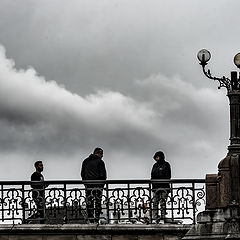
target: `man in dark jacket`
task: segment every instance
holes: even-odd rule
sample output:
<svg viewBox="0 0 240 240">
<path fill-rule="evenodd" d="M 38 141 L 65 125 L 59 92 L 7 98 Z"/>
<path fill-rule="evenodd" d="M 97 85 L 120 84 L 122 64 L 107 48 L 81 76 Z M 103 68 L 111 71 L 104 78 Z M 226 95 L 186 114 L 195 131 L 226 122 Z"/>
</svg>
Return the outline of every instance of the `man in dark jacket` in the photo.
<svg viewBox="0 0 240 240">
<path fill-rule="evenodd" d="M 170 192 L 170 185 L 168 181 L 166 182 L 158 182 L 152 183 L 152 190 L 154 195 L 153 198 L 153 218 L 157 223 L 160 219 L 158 214 L 159 208 L 159 204 L 160 202 L 161 214 L 161 219 L 164 219 L 166 214 L 166 201 L 168 197 L 168 193 Z M 153 158 L 154 158 L 156 162 L 153 166 L 151 173 L 151 179 L 154 180 L 162 180 L 160 179 L 169 180 L 171 179 L 171 168 L 169 163 L 165 161 L 165 157 L 163 151 L 158 151 L 160 152 L 156 152 Z"/>
<path fill-rule="evenodd" d="M 31 176 L 31 181 L 38 182 L 40 183 L 31 184 L 32 190 L 32 197 L 36 205 L 37 211 L 37 213 L 33 216 L 29 218 L 36 218 L 40 219 L 40 223 L 44 223 L 45 201 L 45 190 L 44 190 L 47 186 L 48 185 L 43 185 L 44 178 L 42 174 L 43 169 L 43 165 L 42 161 L 36 161 L 34 165 L 36 170 Z"/>
<path fill-rule="evenodd" d="M 83 161 L 82 165 L 81 174 L 82 180 L 106 180 L 107 176 L 106 174 L 106 170 L 104 162 L 102 159 L 103 155 L 103 150 L 100 148 L 96 148 L 93 153 L 87 158 Z M 86 203 L 88 218 L 89 222 L 98 222 L 101 212 L 101 207 L 102 193 L 104 185 L 105 184 L 99 183 L 87 183 L 89 184 L 85 184 L 86 192 Z"/>
</svg>

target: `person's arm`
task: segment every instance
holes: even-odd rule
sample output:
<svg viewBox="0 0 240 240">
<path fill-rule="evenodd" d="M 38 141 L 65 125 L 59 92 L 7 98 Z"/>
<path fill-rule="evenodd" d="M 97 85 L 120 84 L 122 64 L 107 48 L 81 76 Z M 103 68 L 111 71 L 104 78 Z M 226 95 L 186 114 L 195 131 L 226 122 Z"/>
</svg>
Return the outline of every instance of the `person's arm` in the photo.
<svg viewBox="0 0 240 240">
<path fill-rule="evenodd" d="M 167 163 L 166 170 L 166 179 L 171 179 L 171 167 L 169 163 Z"/>
<path fill-rule="evenodd" d="M 156 163 L 155 163 L 152 168 L 151 173 L 151 179 L 158 179 L 158 177 Z"/>
<path fill-rule="evenodd" d="M 157 172 L 157 168 L 156 163 L 155 163 L 152 168 L 151 173 L 151 180 L 155 180 L 158 179 Z M 155 182 L 154 182 L 151 184 L 151 188 L 154 192 L 159 186 L 159 184 Z"/>
<path fill-rule="evenodd" d="M 85 166 L 84 162 L 82 163 L 81 174 L 82 180 L 85 180 Z"/>
<path fill-rule="evenodd" d="M 33 180 L 34 176 L 33 175 L 35 174 L 32 174 L 31 177 L 31 181 L 35 181 Z M 35 185 L 31 185 L 31 188 L 34 188 Z"/>
<path fill-rule="evenodd" d="M 45 188 L 49 187 L 49 184 L 45 184 L 44 187 Z"/>
<path fill-rule="evenodd" d="M 100 163 L 100 167 L 99 165 L 100 169 L 99 168 L 100 172 L 100 179 L 102 180 L 106 180 L 107 179 L 107 175 L 105 165 L 105 164 L 101 159 Z"/>
<path fill-rule="evenodd" d="M 153 165 L 151 172 L 151 179 L 155 178 L 154 177 L 154 167 Z"/>
</svg>

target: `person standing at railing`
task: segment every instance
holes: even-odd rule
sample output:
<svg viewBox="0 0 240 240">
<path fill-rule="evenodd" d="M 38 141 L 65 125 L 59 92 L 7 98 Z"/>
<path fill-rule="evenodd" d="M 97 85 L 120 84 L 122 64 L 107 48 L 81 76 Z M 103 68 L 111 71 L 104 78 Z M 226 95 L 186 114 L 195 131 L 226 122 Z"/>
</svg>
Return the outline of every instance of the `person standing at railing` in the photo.
<svg viewBox="0 0 240 240">
<path fill-rule="evenodd" d="M 42 174 L 43 170 L 43 165 L 42 161 L 36 161 L 34 165 L 36 170 L 31 176 L 31 181 L 37 181 L 41 183 L 37 184 L 33 184 L 31 185 L 32 189 L 32 197 L 36 205 L 37 211 L 37 213 L 33 216 L 31 216 L 30 219 L 34 219 L 32 218 L 38 219 L 38 218 L 40 219 L 40 223 L 44 223 L 45 201 L 45 193 L 44 189 L 49 185 L 43 185 L 44 177 Z"/>
<path fill-rule="evenodd" d="M 170 190 L 170 186 L 169 182 L 155 182 L 157 183 L 152 183 L 153 199 L 153 210 L 152 215 L 153 219 L 157 224 L 160 220 L 164 220 L 166 213 L 166 203 Z M 151 179 L 154 180 L 159 180 L 163 179 L 170 180 L 171 178 L 171 168 L 170 164 L 166 161 L 165 160 L 165 156 L 163 152 L 159 151 L 155 153 L 153 157 L 156 162 L 153 166 L 152 168 L 151 175 Z M 161 216 L 160 214 L 160 219 L 158 214 L 159 210 L 159 203 L 160 204 Z"/>
<path fill-rule="evenodd" d="M 105 165 L 104 161 L 102 160 L 103 156 L 103 149 L 99 148 L 95 148 L 94 152 L 87 158 L 83 161 L 82 165 L 81 174 L 82 180 L 106 180 L 107 177 Z M 86 200 L 86 206 L 87 210 L 88 220 L 91 223 L 98 222 L 100 217 L 101 211 L 101 207 L 102 193 L 104 185 L 105 184 L 98 183 L 100 184 L 94 183 L 95 184 L 87 183 L 89 184 L 85 184 Z"/>
</svg>

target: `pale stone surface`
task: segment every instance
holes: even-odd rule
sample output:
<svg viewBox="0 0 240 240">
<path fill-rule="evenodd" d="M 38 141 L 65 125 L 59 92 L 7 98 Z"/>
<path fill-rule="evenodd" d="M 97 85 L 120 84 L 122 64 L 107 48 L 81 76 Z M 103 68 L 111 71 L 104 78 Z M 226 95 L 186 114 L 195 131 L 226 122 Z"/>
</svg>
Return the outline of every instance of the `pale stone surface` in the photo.
<svg viewBox="0 0 240 240">
<path fill-rule="evenodd" d="M 113 235 L 112 238 L 112 240 L 138 240 L 138 239 L 137 235 Z"/>
<path fill-rule="evenodd" d="M 9 236 L 8 240 L 41 240 L 44 238 L 40 235 L 9 235 Z"/>
<path fill-rule="evenodd" d="M 163 239 L 164 240 L 181 240 L 182 238 L 178 236 L 166 235 L 165 235 Z"/>
<path fill-rule="evenodd" d="M 9 240 L 9 236 L 8 235 L 4 236 L 5 235 L 1 236 L 0 235 L 0 240 Z"/>
<path fill-rule="evenodd" d="M 111 240 L 111 235 L 77 235 L 77 240 Z"/>
<path fill-rule="evenodd" d="M 43 236 L 43 239 L 41 240 L 74 240 L 78 239 L 76 237 L 76 235 L 46 235 L 48 236 Z"/>
<path fill-rule="evenodd" d="M 138 238 L 138 240 L 164 240 L 163 235 L 139 235 Z"/>
</svg>

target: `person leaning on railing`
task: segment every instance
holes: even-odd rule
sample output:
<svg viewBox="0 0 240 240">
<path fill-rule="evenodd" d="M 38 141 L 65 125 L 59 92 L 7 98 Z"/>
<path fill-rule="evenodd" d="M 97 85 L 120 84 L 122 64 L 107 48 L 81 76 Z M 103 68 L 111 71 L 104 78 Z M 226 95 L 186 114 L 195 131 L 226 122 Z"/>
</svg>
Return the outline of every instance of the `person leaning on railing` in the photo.
<svg viewBox="0 0 240 240">
<path fill-rule="evenodd" d="M 157 223 L 161 220 L 159 219 L 164 220 L 166 213 L 166 203 L 170 189 L 170 185 L 169 182 L 153 182 L 152 184 L 153 198 L 153 221 Z M 151 178 L 152 180 L 171 179 L 171 168 L 169 163 L 165 161 L 165 156 L 163 152 L 159 151 L 155 153 L 153 157 L 156 162 L 153 166 L 152 169 L 151 174 Z M 158 214 L 159 210 L 159 205 L 160 203 L 161 217 L 160 219 Z"/>
<path fill-rule="evenodd" d="M 93 153 L 87 158 L 83 161 L 82 165 L 81 174 L 82 180 L 106 180 L 107 177 L 105 165 L 104 161 L 102 160 L 103 154 L 103 150 L 100 148 L 96 148 Z M 85 184 L 86 200 L 86 206 L 87 210 L 88 220 L 91 223 L 98 222 L 100 217 L 101 211 L 101 207 L 102 193 L 104 185 L 105 184 L 99 183 L 87 183 L 89 184 Z M 94 204 L 95 202 L 95 206 L 94 208 Z"/>
</svg>

